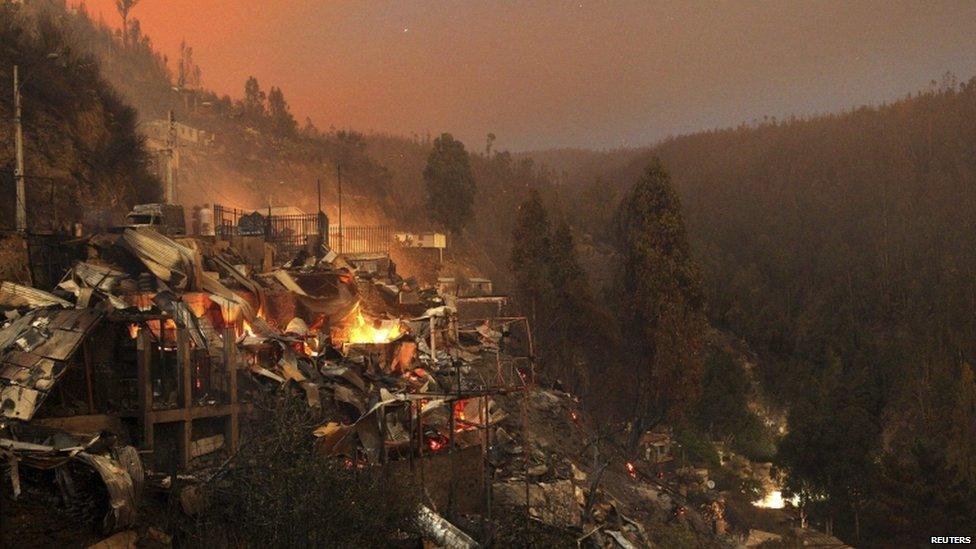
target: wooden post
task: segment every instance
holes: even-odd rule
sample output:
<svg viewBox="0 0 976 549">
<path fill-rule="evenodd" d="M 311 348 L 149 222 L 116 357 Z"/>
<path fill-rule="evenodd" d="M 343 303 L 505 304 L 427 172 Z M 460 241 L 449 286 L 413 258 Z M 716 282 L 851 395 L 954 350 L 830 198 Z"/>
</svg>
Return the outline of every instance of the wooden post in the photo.
<svg viewBox="0 0 976 549">
<path fill-rule="evenodd" d="M 381 404 L 378 411 L 380 422 L 379 428 L 381 441 L 381 447 L 380 460 L 384 473 L 384 480 L 385 478 L 386 467 L 388 458 L 386 440 L 388 428 L 386 417 L 385 405 Z"/>
<path fill-rule="evenodd" d="M 426 443 L 424 435 L 423 426 L 422 410 L 423 408 L 421 401 L 417 401 L 417 415 L 418 449 L 418 456 L 420 471 L 420 485 L 422 491 L 426 489 L 425 474 L 424 446 Z"/>
<path fill-rule="evenodd" d="M 435 321 L 435 317 L 429 317 L 430 331 L 430 344 L 431 356 L 433 360 L 436 366 L 437 361 L 436 352 L 436 342 Z"/>
<path fill-rule="evenodd" d="M 87 394 L 87 401 L 90 414 L 94 415 L 96 413 L 93 395 L 93 377 L 90 346 L 87 338 L 83 343 L 83 357 L 85 369 Z"/>
<path fill-rule="evenodd" d="M 180 464 L 183 469 L 188 468 L 191 458 L 192 428 L 192 418 L 189 412 L 192 406 L 192 388 L 191 343 L 185 328 L 177 328 L 176 332 L 177 350 L 177 363 L 181 379 L 182 395 L 182 405 L 184 417 L 181 423 L 179 448 Z"/>
<path fill-rule="evenodd" d="M 138 333 L 137 340 L 137 374 L 139 409 L 143 430 L 143 448 L 149 450 L 153 449 L 154 439 L 154 426 L 152 420 L 153 398 L 153 392 L 151 374 L 151 368 L 153 353 L 153 343 L 148 329 L 142 325 Z"/>
<path fill-rule="evenodd" d="M 223 331 L 223 350 L 225 369 L 227 370 L 229 387 L 228 391 L 231 413 L 227 423 L 227 430 L 225 435 L 230 453 L 237 451 L 239 439 L 239 414 L 237 370 L 236 337 L 236 330 L 232 327 L 225 327 Z"/>
<path fill-rule="evenodd" d="M 454 407 L 457 401 L 452 400 L 448 401 L 449 409 L 449 420 L 448 424 L 449 430 L 449 435 L 448 458 L 450 461 L 451 478 L 449 488 L 449 492 L 447 518 L 451 521 L 455 516 L 457 503 L 456 499 L 457 481 L 457 467 L 456 463 L 457 457 L 455 435 L 455 428 L 456 424 L 455 420 Z"/>
<path fill-rule="evenodd" d="M 491 495 L 490 480 L 488 477 L 488 453 L 490 432 L 489 420 L 488 401 L 487 392 L 480 398 L 479 407 L 479 421 L 481 425 L 482 433 L 482 438 L 481 467 L 480 467 L 482 487 L 485 496 L 486 510 L 487 515 L 490 521 L 491 515 Z"/>
<path fill-rule="evenodd" d="M 414 430 L 415 424 L 414 419 L 415 405 L 412 401 L 408 403 L 409 407 L 409 422 L 410 428 L 408 429 L 409 437 L 408 443 L 409 453 L 408 453 L 411 472 L 411 478 L 414 478 L 415 473 L 414 446 L 414 438 L 415 434 Z"/>
<path fill-rule="evenodd" d="M 531 325 L 528 319 L 523 317 L 523 320 L 525 324 L 527 335 L 529 349 L 530 375 L 530 381 L 534 386 L 535 382 L 535 364 L 536 358 L 533 338 L 532 335 Z"/>
</svg>

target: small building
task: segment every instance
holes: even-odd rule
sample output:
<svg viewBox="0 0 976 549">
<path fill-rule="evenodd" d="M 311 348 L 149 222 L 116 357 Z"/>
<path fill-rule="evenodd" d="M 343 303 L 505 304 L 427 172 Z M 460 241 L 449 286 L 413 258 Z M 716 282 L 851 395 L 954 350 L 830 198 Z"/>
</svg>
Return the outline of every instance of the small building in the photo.
<svg viewBox="0 0 976 549">
<path fill-rule="evenodd" d="M 657 464 L 666 462 L 674 459 L 671 455 L 672 447 L 672 443 L 671 434 L 664 432 L 657 432 L 649 431 L 642 436 L 639 444 L 644 452 L 644 459 L 651 463 Z"/>
<path fill-rule="evenodd" d="M 166 119 L 159 119 L 147 122 L 142 125 L 144 134 L 149 139 L 168 143 L 172 135 L 176 140 L 178 145 L 191 146 L 204 146 L 211 145 L 214 141 L 215 137 L 213 133 L 190 126 L 181 122 L 172 121 L 172 123 Z"/>
</svg>

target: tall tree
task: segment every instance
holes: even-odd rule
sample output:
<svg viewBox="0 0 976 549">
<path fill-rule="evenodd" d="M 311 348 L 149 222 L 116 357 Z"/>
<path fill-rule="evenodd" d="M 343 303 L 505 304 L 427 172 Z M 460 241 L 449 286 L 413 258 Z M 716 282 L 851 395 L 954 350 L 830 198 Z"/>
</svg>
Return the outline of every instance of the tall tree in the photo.
<svg viewBox="0 0 976 549">
<path fill-rule="evenodd" d="M 123 45 L 128 45 L 129 23 L 129 15 L 132 9 L 138 4 L 140 0 L 115 0 L 115 6 L 122 19 L 122 31 Z"/>
<path fill-rule="evenodd" d="M 664 419 L 681 417 L 699 396 L 703 369 L 701 350 L 704 328 L 703 299 L 699 271 L 691 257 L 678 197 L 671 185 L 670 176 L 656 158 L 621 202 L 616 221 L 616 242 L 621 264 L 617 287 L 623 331 L 628 345 L 628 361 L 634 373 L 634 410 L 638 431 Z"/>
<path fill-rule="evenodd" d="M 180 55 L 178 63 L 177 80 L 178 87 L 183 88 L 194 88 L 199 87 L 202 73 L 200 68 L 195 62 L 193 58 L 193 48 L 187 45 L 184 39 L 180 45 Z"/>
<path fill-rule="evenodd" d="M 268 94 L 268 115 L 274 133 L 282 137 L 294 134 L 297 127 L 297 123 L 290 111 L 281 88 L 272 86 Z"/>
<path fill-rule="evenodd" d="M 423 174 L 426 185 L 428 215 L 431 221 L 454 233 L 458 233 L 470 222 L 473 215 L 473 206 L 476 187 L 471 171 L 468 155 L 463 144 L 447 132 L 434 140 L 433 149 L 430 154 Z"/>
<path fill-rule="evenodd" d="M 569 225 L 562 220 L 552 234 L 547 273 L 551 291 L 549 322 L 552 332 L 551 351 L 567 388 L 577 395 L 586 393 L 590 380 L 590 367 L 595 366 L 599 359 L 590 352 L 598 349 L 585 336 L 595 336 L 606 343 L 606 334 L 602 333 L 605 322 L 599 322 L 602 312 L 597 310 L 589 280 L 579 261 L 576 245 Z"/>
<path fill-rule="evenodd" d="M 266 97 L 265 92 L 261 90 L 258 80 L 251 75 L 245 83 L 244 97 L 241 104 L 244 116 L 251 121 L 258 122 L 263 120 L 267 117 L 267 113 L 265 105 Z"/>
<path fill-rule="evenodd" d="M 876 403 L 872 399 L 870 374 L 865 370 L 851 366 L 844 368 L 837 356 L 832 356 L 824 372 L 806 383 L 807 389 L 798 399 L 789 415 L 789 432 L 780 444 L 778 462 L 787 472 L 787 489 L 800 498 L 801 505 L 812 506 L 826 517 L 828 533 L 832 533 L 834 519 L 842 516 L 847 519 L 844 529 L 860 539 L 860 512 L 868 499 L 880 449 L 880 427 L 875 418 Z"/>
<path fill-rule="evenodd" d="M 552 228 L 538 191 L 532 189 L 529 198 L 519 206 L 512 238 L 513 246 L 511 252 L 510 263 L 515 278 L 516 296 L 523 311 L 528 317 L 534 329 L 540 331 L 539 319 L 543 316 L 543 308 L 551 291 L 548 265 L 550 260 L 551 244 L 550 232 Z"/>
</svg>

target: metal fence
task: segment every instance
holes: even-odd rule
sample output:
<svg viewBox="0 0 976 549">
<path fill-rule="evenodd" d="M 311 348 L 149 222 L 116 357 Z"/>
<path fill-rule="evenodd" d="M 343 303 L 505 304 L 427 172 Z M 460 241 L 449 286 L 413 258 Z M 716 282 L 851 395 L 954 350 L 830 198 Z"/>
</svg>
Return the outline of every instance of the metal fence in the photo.
<svg viewBox="0 0 976 549">
<path fill-rule="evenodd" d="M 340 232 L 340 227 L 332 226 L 329 230 L 329 236 L 328 243 L 331 248 L 340 253 L 388 253 L 394 241 L 394 228 L 387 226 L 371 226 L 343 227 Z"/>
<path fill-rule="evenodd" d="M 233 236 L 238 235 L 238 224 L 240 220 L 247 212 L 233 208 L 227 208 L 218 204 L 214 204 L 213 209 L 215 234 L 219 236 Z"/>
<path fill-rule="evenodd" d="M 301 214 L 296 215 L 268 216 L 266 222 L 266 241 L 274 244 L 278 254 L 283 257 L 293 257 L 302 249 L 306 248 L 309 243 L 310 238 L 319 235 L 317 214 Z"/>
<path fill-rule="evenodd" d="M 316 236 L 320 233 L 318 214 L 278 215 L 267 216 L 259 211 L 248 212 L 215 204 L 213 208 L 215 233 L 219 236 L 264 236 L 266 241 L 275 245 L 279 254 L 284 257 L 292 256 L 309 243 L 309 237 Z M 338 253 L 388 253 L 394 242 L 394 228 L 389 226 L 358 226 L 348 227 L 328 226 L 326 244 Z"/>
</svg>

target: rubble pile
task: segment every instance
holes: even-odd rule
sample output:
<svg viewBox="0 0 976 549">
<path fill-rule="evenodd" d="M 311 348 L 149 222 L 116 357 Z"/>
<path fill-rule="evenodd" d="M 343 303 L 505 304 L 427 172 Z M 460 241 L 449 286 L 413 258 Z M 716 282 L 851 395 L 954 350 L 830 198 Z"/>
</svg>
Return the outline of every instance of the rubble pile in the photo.
<svg viewBox="0 0 976 549">
<path fill-rule="evenodd" d="M 535 387 L 531 329 L 523 317 L 470 318 L 460 314 L 437 290 L 400 277 L 388 257 L 339 256 L 324 246 L 300 254 L 280 267 L 260 272 L 225 242 L 196 238 L 171 238 L 144 226 L 76 240 L 78 260 L 51 293 L 5 281 L 0 289 L 0 457 L 15 498 L 42 493 L 64 510 L 86 500 L 91 520 L 103 535 L 128 531 L 136 522 L 142 493 L 207 482 L 240 451 L 240 422 L 247 421 L 257 394 L 282 390 L 303 401 L 321 422 L 309 435 L 318 453 L 356 467 L 382 467 L 411 481 L 425 496 L 417 521 L 433 542 L 450 547 L 472 547 L 493 538 L 492 513 L 521 513 L 590 547 L 651 546 L 646 524 L 683 517 L 687 494 L 672 493 L 653 472 L 642 472 L 583 420 L 579 402 L 571 395 Z M 695 529 L 709 536 L 721 520 L 720 509 L 710 525 L 693 510 Z M 193 513 L 193 491 L 181 495 L 184 512 Z"/>
</svg>

